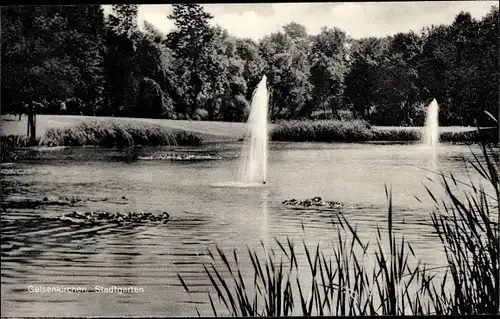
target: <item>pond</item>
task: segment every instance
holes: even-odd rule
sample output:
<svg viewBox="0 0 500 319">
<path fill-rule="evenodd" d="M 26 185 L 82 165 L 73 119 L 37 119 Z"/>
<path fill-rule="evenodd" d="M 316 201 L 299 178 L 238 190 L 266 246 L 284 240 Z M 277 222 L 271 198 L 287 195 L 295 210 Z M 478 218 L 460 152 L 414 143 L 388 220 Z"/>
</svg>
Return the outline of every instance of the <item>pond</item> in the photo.
<svg viewBox="0 0 500 319">
<path fill-rule="evenodd" d="M 440 196 L 444 194 L 442 187 L 430 180 L 440 181 L 436 171 L 452 172 L 457 180 L 469 181 L 462 158 L 472 158 L 468 146 L 442 145 L 435 150 L 424 149 L 418 144 L 350 144 L 272 143 L 269 158 L 268 180 L 266 186 L 250 188 L 224 187 L 219 185 L 237 180 L 240 145 L 227 143 L 206 145 L 203 150 L 215 153 L 223 159 L 206 161 L 144 160 L 150 156 L 171 150 L 160 148 L 117 150 L 94 148 L 68 148 L 37 153 L 20 163 L 2 168 L 2 295 L 1 308 L 2 316 L 191 316 L 196 314 L 193 304 L 177 278 L 177 270 L 193 289 L 194 299 L 207 301 L 206 292 L 210 283 L 203 270 L 204 251 L 217 245 L 228 250 L 235 248 L 244 256 L 247 247 L 258 248 L 261 242 L 276 246 L 275 238 L 282 239 L 287 236 L 297 242 L 303 238 L 308 245 L 334 240 L 336 235 L 332 221 L 336 219 L 336 211 L 297 210 L 284 207 L 281 201 L 294 198 L 298 200 L 315 197 L 345 203 L 340 210 L 357 229 L 363 239 L 374 239 L 377 226 L 384 230 L 387 223 L 387 203 L 384 187 L 392 188 L 395 230 L 403 234 L 429 266 L 440 266 L 445 261 L 439 240 L 432 230 L 429 217 L 433 204 L 423 184 L 427 185 Z M 168 223 L 87 227 L 56 222 L 53 218 L 74 211 L 167 211 L 172 218 Z M 62 197 L 98 198 L 102 200 L 86 200 L 68 205 L 13 205 L 27 199 L 38 200 Z M 88 293 L 31 293 L 31 286 L 67 286 L 90 287 Z M 131 286 L 142 288 L 139 293 L 96 293 L 96 287 Z M 202 314 L 211 315 L 209 304 L 197 304 Z M 304 256 L 298 256 L 299 263 L 306 263 Z M 252 272 L 250 263 L 241 263 Z"/>
</svg>

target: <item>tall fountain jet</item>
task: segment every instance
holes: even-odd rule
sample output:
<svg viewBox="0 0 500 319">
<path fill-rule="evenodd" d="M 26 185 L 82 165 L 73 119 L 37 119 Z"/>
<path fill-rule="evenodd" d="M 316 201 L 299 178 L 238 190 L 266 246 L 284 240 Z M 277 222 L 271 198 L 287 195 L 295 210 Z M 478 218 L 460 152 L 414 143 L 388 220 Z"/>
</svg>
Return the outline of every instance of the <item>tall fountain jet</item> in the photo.
<svg viewBox="0 0 500 319">
<path fill-rule="evenodd" d="M 253 94 L 247 126 L 248 126 L 246 138 L 243 145 L 241 156 L 241 163 L 239 173 L 239 182 L 246 185 L 261 184 L 266 184 L 268 148 L 268 105 L 269 99 L 267 85 L 267 77 L 264 75 Z"/>
<path fill-rule="evenodd" d="M 439 142 L 439 128 L 438 117 L 439 107 L 436 100 L 434 98 L 428 108 L 425 124 L 425 127 L 423 128 L 422 141 L 423 145 L 434 148 Z"/>
</svg>

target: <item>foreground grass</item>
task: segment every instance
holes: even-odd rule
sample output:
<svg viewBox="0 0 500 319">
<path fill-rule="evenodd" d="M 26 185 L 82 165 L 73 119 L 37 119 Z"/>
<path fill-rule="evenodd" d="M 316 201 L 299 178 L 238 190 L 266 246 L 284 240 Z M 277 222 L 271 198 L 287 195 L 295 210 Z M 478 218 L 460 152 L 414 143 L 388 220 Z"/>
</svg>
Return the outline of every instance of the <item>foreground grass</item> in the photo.
<svg viewBox="0 0 500 319">
<path fill-rule="evenodd" d="M 422 135 L 420 130 L 394 127 L 395 128 L 381 129 L 370 126 L 366 121 L 358 120 L 349 121 L 327 120 L 321 120 L 315 121 L 307 120 L 286 121 L 278 123 L 271 132 L 271 139 L 277 141 L 308 142 L 357 142 L 380 141 L 420 141 Z M 444 142 L 465 143 L 479 143 L 484 140 L 487 143 L 498 143 L 498 129 L 489 129 L 481 131 L 475 130 L 471 131 L 449 132 L 443 132 L 439 139 Z"/>
<path fill-rule="evenodd" d="M 431 216 L 433 225 L 443 245 L 446 255 L 453 284 L 453 293 L 436 295 L 435 299 L 441 297 L 444 308 L 448 313 L 459 314 L 489 314 L 498 313 L 500 308 L 500 241 L 499 232 L 500 210 L 500 193 L 499 170 L 500 164 L 498 149 L 490 149 L 483 145 L 484 162 L 475 155 L 475 161 L 470 163 L 488 185 L 492 186 L 493 194 L 486 193 L 482 186 L 478 186 L 470 179 L 469 190 L 465 192 L 465 199 L 460 199 L 457 193 L 458 185 L 452 174 L 449 180 L 442 175 L 443 182 L 447 196 L 452 204 L 450 205 L 443 201 L 439 202 L 430 194 L 440 214 L 435 213 Z"/>
<path fill-rule="evenodd" d="M 483 160 L 478 155 L 470 164 L 494 190 L 492 195 L 471 182 L 465 196 L 452 175 L 448 178 L 442 175 L 446 196 L 439 201 L 429 189 L 429 199 L 436 204 L 435 211 L 431 213 L 432 224 L 445 251 L 447 262 L 444 278 L 438 278 L 424 265 L 410 261 L 416 256 L 410 244 L 405 241 L 404 236 L 398 237 L 393 230 L 392 194 L 386 190 L 388 205 L 387 232 L 385 236 L 378 230 L 375 248 L 360 240 L 355 228 L 342 216 L 338 216 L 337 241 L 329 254 L 318 245 L 312 250 L 305 243 L 299 248 L 289 239 L 285 242 L 276 241 L 281 250 L 280 256 L 263 245 L 264 255 L 249 249 L 248 253 L 253 267 L 253 279 L 246 276 L 249 270 L 240 268 L 238 254 L 234 251 L 231 258 L 218 247 L 215 252 L 207 251 L 211 262 L 203 267 L 216 295 L 209 293 L 208 298 L 215 316 L 219 314 L 219 302 L 231 316 L 344 315 L 395 315 L 494 314 L 499 312 L 500 304 L 499 252 L 500 248 L 499 225 L 500 210 L 498 149 L 489 148 L 483 144 Z M 309 269 L 299 269 L 297 259 L 300 252 L 306 255 Z M 190 289 L 179 273 L 179 279 L 185 290 L 190 294 Z"/>
</svg>

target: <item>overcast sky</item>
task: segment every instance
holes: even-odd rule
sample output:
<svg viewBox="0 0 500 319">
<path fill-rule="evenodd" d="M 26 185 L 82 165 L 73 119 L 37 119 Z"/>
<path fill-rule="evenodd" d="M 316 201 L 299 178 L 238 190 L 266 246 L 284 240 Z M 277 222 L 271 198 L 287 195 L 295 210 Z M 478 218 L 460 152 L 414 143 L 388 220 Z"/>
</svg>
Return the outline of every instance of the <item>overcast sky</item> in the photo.
<svg viewBox="0 0 500 319">
<path fill-rule="evenodd" d="M 497 1 L 423 1 L 421 2 L 383 2 L 363 3 L 357 2 L 335 3 L 284 3 L 262 4 L 204 4 L 205 10 L 213 15 L 212 24 L 217 24 L 224 28 L 228 29 L 229 33 L 238 37 L 248 37 L 256 40 L 273 32 L 280 30 L 282 26 L 292 21 L 305 25 L 309 34 L 317 34 L 322 26 L 337 27 L 343 30 L 349 35 L 355 38 L 371 36 L 384 36 L 411 30 L 420 31 L 422 27 L 434 24 L 450 24 L 460 11 L 469 11 L 473 17 L 479 19 L 490 11 L 491 6 L 496 5 Z M 175 25 L 166 17 L 172 10 L 172 5 L 140 5 L 138 15 L 140 27 L 145 19 L 154 25 L 162 31 L 166 33 L 172 30 Z M 111 13 L 111 5 L 104 6 L 105 13 Z"/>
</svg>

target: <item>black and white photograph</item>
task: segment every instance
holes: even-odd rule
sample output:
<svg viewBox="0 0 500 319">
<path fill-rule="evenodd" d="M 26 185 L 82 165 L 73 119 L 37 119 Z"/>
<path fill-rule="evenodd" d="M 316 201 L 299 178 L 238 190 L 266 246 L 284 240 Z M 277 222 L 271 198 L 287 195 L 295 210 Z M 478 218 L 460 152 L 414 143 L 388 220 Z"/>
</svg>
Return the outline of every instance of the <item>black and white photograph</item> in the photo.
<svg viewBox="0 0 500 319">
<path fill-rule="evenodd" d="M 1 5 L 0 10 L 1 31 L 0 120 L 1 318 L 62 317 L 70 318 L 295 316 L 468 315 L 500 314 L 499 6 L 497 1 L 386 1 L 378 2 L 306 2 Z"/>
</svg>

